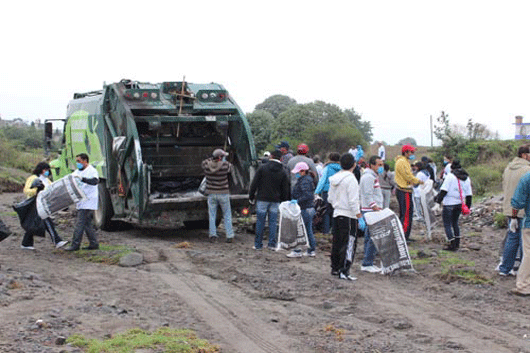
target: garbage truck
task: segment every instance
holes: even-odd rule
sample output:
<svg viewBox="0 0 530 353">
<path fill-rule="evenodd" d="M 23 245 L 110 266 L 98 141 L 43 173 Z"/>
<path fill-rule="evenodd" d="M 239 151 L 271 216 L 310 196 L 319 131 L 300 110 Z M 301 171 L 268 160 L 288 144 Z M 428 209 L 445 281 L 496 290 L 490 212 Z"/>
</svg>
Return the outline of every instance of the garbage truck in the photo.
<svg viewBox="0 0 530 353">
<path fill-rule="evenodd" d="M 115 220 L 162 228 L 176 228 L 181 226 L 204 227 L 208 225 L 207 197 L 197 192 L 204 176 L 201 166 L 201 161 L 211 156 L 215 149 L 220 148 L 229 153 L 228 158 L 234 168 L 229 176 L 231 205 L 234 212 L 241 211 L 248 205 L 248 189 L 258 164 L 252 135 L 246 117 L 227 90 L 220 83 L 196 84 L 183 81 L 166 82 L 154 84 L 121 79 L 118 83 L 104 84 L 102 90 L 74 94 L 73 100 L 68 103 L 66 119 L 52 119 L 45 121 L 45 144 L 47 152 L 56 152 L 58 157 L 51 162 L 53 178 L 56 180 L 74 171 L 76 154 L 87 153 L 91 164 L 97 169 L 100 177 L 99 188 L 99 207 L 94 216 L 96 226 L 104 230 L 112 228 Z M 62 141 L 58 150 L 51 151 L 57 120 L 61 120 L 63 125 Z"/>
</svg>

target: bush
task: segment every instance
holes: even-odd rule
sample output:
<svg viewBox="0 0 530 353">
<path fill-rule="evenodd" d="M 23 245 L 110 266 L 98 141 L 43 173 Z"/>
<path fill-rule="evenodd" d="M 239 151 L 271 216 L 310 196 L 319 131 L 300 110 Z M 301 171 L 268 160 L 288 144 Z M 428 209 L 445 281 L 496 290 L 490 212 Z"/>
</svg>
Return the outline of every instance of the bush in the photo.
<svg viewBox="0 0 530 353">
<path fill-rule="evenodd" d="M 482 196 L 488 193 L 497 193 L 502 191 L 502 174 L 504 167 L 497 165 L 476 165 L 464 169 L 469 173 L 471 179 L 473 194 L 477 196 Z"/>
<path fill-rule="evenodd" d="M 508 218 L 505 214 L 501 213 L 495 213 L 494 216 L 494 225 L 498 228 L 507 228 L 508 224 Z"/>
</svg>

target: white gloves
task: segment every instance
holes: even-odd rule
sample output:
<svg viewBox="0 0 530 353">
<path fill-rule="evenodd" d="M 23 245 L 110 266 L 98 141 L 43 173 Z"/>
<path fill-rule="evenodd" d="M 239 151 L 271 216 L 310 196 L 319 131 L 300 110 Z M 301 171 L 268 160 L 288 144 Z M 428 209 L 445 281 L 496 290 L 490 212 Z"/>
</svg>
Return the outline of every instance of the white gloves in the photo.
<svg viewBox="0 0 530 353">
<path fill-rule="evenodd" d="M 509 225 L 509 230 L 513 233 L 515 233 L 517 231 L 518 225 L 518 219 L 516 218 L 510 218 Z"/>
<path fill-rule="evenodd" d="M 437 215 L 441 214 L 442 210 L 442 206 L 440 204 L 436 203 L 435 204 L 431 209 L 435 214 L 436 215 Z"/>
</svg>

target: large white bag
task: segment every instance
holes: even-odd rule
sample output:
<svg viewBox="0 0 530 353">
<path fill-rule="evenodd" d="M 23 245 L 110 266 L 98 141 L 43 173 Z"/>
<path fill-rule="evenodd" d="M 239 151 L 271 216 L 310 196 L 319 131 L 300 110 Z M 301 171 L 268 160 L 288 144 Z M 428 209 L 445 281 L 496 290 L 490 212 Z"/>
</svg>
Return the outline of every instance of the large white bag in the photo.
<svg viewBox="0 0 530 353">
<path fill-rule="evenodd" d="M 73 176 L 71 173 L 53 183 L 37 195 L 37 211 L 39 216 L 43 219 L 49 218 L 51 216 L 55 213 L 73 204 L 86 199 L 86 196 L 80 186 L 81 181 Z"/>
<path fill-rule="evenodd" d="M 295 248 L 299 246 L 308 246 L 307 232 L 301 215 L 301 209 L 297 203 L 291 203 L 289 200 L 281 203 L 279 207 L 280 215 L 277 247 L 283 249 Z"/>
<path fill-rule="evenodd" d="M 400 269 L 413 269 L 403 229 L 399 219 L 394 212 L 387 208 L 381 211 L 364 213 L 364 216 L 370 233 L 370 237 L 374 244 L 381 258 L 382 266 L 382 273 L 385 274 L 391 273 L 395 270 Z"/>
</svg>

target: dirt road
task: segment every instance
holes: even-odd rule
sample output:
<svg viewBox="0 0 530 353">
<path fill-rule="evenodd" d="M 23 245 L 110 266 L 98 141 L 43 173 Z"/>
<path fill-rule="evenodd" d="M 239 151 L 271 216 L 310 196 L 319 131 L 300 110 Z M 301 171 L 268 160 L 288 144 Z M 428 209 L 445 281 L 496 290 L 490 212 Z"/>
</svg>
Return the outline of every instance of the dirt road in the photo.
<svg viewBox="0 0 530 353">
<path fill-rule="evenodd" d="M 77 333 L 96 338 L 104 338 L 134 327 L 152 329 L 162 326 L 195 329 L 200 336 L 220 346 L 222 352 L 461 352 L 530 352 L 530 306 L 527 298 L 513 297 L 506 292 L 514 286 L 515 277 L 499 278 L 494 271 L 498 258 L 498 247 L 504 231 L 472 224 L 464 225 L 464 247 L 453 257 L 441 251 L 442 243 L 422 241 L 420 226 L 414 229 L 412 236 L 420 240 L 411 245 L 411 252 L 416 259 L 417 274 L 401 273 L 389 276 L 359 272 L 362 249 L 362 242 L 353 268 L 358 280 L 354 282 L 341 281 L 329 274 L 329 239 L 320 237 L 317 258 L 287 259 L 284 252 L 252 251 L 253 235 L 239 230 L 234 243 L 208 243 L 206 230 L 157 231 L 134 228 L 115 232 L 99 232 L 101 244 L 129 246 L 144 256 L 144 263 L 136 267 L 125 267 L 88 262 L 76 255 L 52 248 L 49 239 L 37 238 L 36 251 L 20 250 L 22 232 L 10 206 L 18 195 L 3 193 L 0 197 L 0 216 L 17 233 L 0 244 L 0 352 L 71 352 L 77 349 L 61 344 L 61 338 Z M 72 236 L 72 214 L 59 218 L 59 231 L 67 240 Z M 442 271 L 449 264 L 451 269 L 471 270 L 477 275 L 471 279 Z M 186 241 L 190 246 L 178 248 Z M 441 239 L 441 230 L 434 236 Z M 37 326 L 39 318 L 45 323 Z"/>
</svg>

